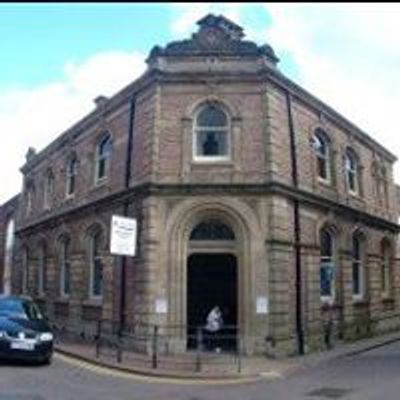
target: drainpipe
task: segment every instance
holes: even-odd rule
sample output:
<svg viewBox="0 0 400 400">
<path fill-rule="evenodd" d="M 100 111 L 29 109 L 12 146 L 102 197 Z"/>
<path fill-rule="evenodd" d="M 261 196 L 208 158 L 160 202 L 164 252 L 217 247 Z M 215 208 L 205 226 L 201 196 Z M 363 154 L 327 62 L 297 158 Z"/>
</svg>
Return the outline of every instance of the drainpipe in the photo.
<svg viewBox="0 0 400 400">
<path fill-rule="evenodd" d="M 302 315 L 302 278 L 301 249 L 299 207 L 299 202 L 297 198 L 293 199 L 294 211 L 294 233 L 295 255 L 295 279 L 296 301 L 296 329 L 298 349 L 298 353 L 303 356 L 304 352 L 304 337 Z M 298 176 L 297 161 L 296 142 L 292 111 L 292 99 L 288 90 L 286 90 L 286 102 L 288 115 L 288 119 L 290 142 L 290 150 L 292 177 L 293 186 L 298 189 Z"/>
<path fill-rule="evenodd" d="M 133 95 L 130 101 L 129 123 L 128 138 L 127 151 L 126 156 L 125 171 L 124 188 L 129 189 L 131 174 L 132 159 L 133 143 L 134 125 L 135 111 L 135 98 Z M 126 266 L 127 256 L 121 256 L 121 265 L 120 288 L 120 298 L 119 321 L 119 327 L 118 332 L 120 336 L 125 328 L 126 314 Z M 123 207 L 123 216 L 128 216 L 129 206 L 129 199 L 124 200 Z"/>
</svg>

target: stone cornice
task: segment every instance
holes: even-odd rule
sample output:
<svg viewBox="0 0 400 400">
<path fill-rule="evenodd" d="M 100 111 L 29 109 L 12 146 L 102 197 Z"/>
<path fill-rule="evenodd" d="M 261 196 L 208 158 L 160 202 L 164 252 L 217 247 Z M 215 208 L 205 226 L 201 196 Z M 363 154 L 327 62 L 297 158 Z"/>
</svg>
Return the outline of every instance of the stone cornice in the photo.
<svg viewBox="0 0 400 400">
<path fill-rule="evenodd" d="M 91 210 L 108 209 L 121 205 L 124 200 L 134 201 L 150 196 L 197 196 L 210 195 L 233 196 L 260 196 L 272 194 L 278 194 L 284 196 L 293 200 L 296 199 L 302 204 L 306 204 L 312 206 L 328 211 L 328 210 L 338 215 L 347 217 L 355 223 L 362 223 L 376 228 L 388 230 L 394 233 L 400 232 L 400 226 L 390 221 L 344 204 L 338 203 L 319 195 L 276 182 L 262 184 L 175 184 L 143 184 L 133 188 L 123 190 L 90 203 L 85 204 L 72 208 L 41 218 L 40 217 L 33 221 L 21 226 L 17 227 L 16 234 L 22 234 L 48 224 L 55 225 L 59 222 L 87 212 Z"/>
</svg>

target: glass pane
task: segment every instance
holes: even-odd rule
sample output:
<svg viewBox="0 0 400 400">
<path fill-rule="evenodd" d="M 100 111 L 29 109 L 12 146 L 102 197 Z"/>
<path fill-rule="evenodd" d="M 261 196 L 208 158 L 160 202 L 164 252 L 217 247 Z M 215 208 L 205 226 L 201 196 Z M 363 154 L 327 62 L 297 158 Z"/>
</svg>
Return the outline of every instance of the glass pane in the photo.
<svg viewBox="0 0 400 400">
<path fill-rule="evenodd" d="M 234 233 L 230 227 L 218 221 L 210 220 L 201 223 L 196 226 L 191 233 L 190 240 L 235 240 L 235 236 Z"/>
<path fill-rule="evenodd" d="M 103 158 L 98 161 L 98 179 L 99 179 L 105 176 L 105 164 L 106 162 L 104 158 Z"/>
<path fill-rule="evenodd" d="M 332 296 L 333 292 L 334 274 L 334 266 L 332 262 L 321 262 L 320 269 L 320 295 L 323 296 Z"/>
<path fill-rule="evenodd" d="M 93 295 L 98 296 L 102 295 L 103 280 L 102 271 L 102 264 L 100 259 L 96 259 L 94 260 L 93 273 L 93 285 L 92 289 L 93 291 Z"/>
<path fill-rule="evenodd" d="M 106 136 L 102 141 L 99 146 L 99 156 L 108 157 L 109 153 L 110 155 L 111 145 L 111 140 L 109 136 Z"/>
<path fill-rule="evenodd" d="M 66 294 L 70 294 L 70 264 L 69 262 L 65 262 L 64 267 L 64 293 Z"/>
<path fill-rule="evenodd" d="M 356 181 L 354 172 L 350 171 L 348 171 L 348 179 L 349 189 L 353 191 L 356 191 Z"/>
<path fill-rule="evenodd" d="M 197 147 L 199 154 L 197 155 L 210 156 L 222 156 L 227 155 L 226 132 L 204 131 L 200 131 L 197 136 Z"/>
<path fill-rule="evenodd" d="M 357 295 L 361 293 L 360 274 L 360 264 L 355 262 L 354 262 L 352 266 L 352 270 L 353 288 L 353 294 Z"/>
<path fill-rule="evenodd" d="M 328 178 L 327 171 L 327 165 L 326 160 L 325 158 L 317 157 L 318 169 L 318 176 L 324 179 L 326 179 Z"/>
<path fill-rule="evenodd" d="M 332 257 L 333 253 L 332 244 L 332 235 L 327 230 L 323 230 L 322 232 L 321 230 L 320 237 L 321 257 Z"/>
<path fill-rule="evenodd" d="M 358 261 L 360 260 L 360 241 L 358 237 L 354 235 L 353 236 L 353 241 L 352 254 L 354 259 Z"/>
<path fill-rule="evenodd" d="M 215 105 L 207 105 L 199 114 L 197 118 L 197 126 L 213 127 L 223 127 L 227 125 L 227 119 L 225 114 L 223 110 L 219 107 Z"/>
</svg>

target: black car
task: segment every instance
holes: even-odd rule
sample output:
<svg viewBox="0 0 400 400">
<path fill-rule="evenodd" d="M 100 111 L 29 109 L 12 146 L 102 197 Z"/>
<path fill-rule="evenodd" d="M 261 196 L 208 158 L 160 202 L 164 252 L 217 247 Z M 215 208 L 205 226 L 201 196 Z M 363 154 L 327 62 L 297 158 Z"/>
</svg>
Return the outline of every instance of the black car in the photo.
<svg viewBox="0 0 400 400">
<path fill-rule="evenodd" d="M 47 321 L 35 303 L 29 297 L 13 296 L 0 296 L 0 359 L 36 361 L 42 363 L 50 363 L 53 351 L 53 333 Z"/>
</svg>

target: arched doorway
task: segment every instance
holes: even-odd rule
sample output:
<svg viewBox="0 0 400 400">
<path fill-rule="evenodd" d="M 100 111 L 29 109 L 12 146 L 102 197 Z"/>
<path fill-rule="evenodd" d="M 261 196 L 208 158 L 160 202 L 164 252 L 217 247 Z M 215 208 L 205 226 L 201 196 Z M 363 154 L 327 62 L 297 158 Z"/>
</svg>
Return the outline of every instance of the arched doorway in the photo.
<svg viewBox="0 0 400 400">
<path fill-rule="evenodd" d="M 238 271 L 236 251 L 236 239 L 233 230 L 226 224 L 215 218 L 208 218 L 196 225 L 192 231 L 189 240 L 187 266 L 187 314 L 188 336 L 187 347 L 191 349 L 197 346 L 196 331 L 206 325 L 208 313 L 217 305 L 222 312 L 223 324 L 222 328 L 218 331 L 219 339 L 217 339 L 218 346 L 225 350 L 234 350 L 236 346 L 236 339 L 238 319 Z"/>
</svg>

